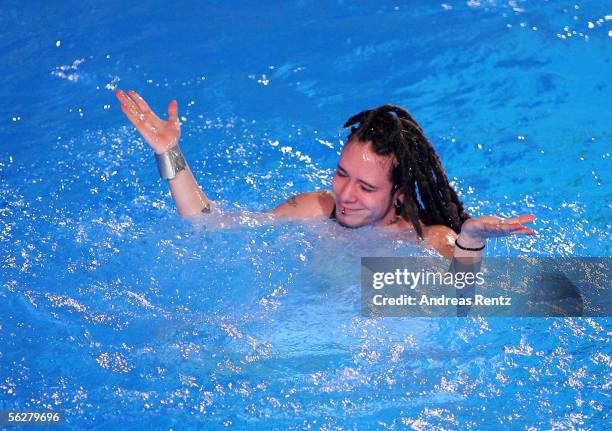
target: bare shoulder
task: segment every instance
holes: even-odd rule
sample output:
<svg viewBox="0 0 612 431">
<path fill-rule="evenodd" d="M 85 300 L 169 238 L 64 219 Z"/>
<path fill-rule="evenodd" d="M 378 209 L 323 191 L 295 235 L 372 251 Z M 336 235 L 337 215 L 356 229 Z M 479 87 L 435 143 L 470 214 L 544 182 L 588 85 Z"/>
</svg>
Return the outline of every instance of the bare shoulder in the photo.
<svg viewBox="0 0 612 431">
<path fill-rule="evenodd" d="M 436 250 L 445 257 L 452 257 L 454 252 L 454 242 L 457 236 L 457 235 L 453 230 L 446 226 L 442 225 L 432 225 L 430 226 L 425 226 L 423 231 L 425 243 L 427 246 Z"/>
<path fill-rule="evenodd" d="M 316 218 L 320 217 L 325 218 L 330 214 L 333 208 L 334 202 L 331 192 L 327 191 L 314 191 L 300 194 L 290 198 L 269 212 L 278 218 L 288 218 L 301 219 Z"/>
</svg>

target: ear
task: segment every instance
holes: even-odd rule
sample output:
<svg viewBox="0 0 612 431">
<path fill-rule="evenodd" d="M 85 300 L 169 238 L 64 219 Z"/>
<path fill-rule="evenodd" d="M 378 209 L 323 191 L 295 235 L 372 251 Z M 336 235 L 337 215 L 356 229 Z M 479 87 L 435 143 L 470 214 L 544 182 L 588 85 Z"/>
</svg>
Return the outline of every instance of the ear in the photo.
<svg viewBox="0 0 612 431">
<path fill-rule="evenodd" d="M 396 216 L 401 216 L 403 211 L 402 209 L 405 196 L 406 195 L 398 190 L 393 194 L 392 198 L 392 202 L 395 209 L 395 212 Z"/>
<path fill-rule="evenodd" d="M 393 202 L 394 204 L 398 202 L 399 200 L 400 204 L 403 204 L 405 197 L 405 193 L 399 190 L 396 190 L 393 194 Z M 398 186 L 393 186 L 396 187 Z"/>
</svg>

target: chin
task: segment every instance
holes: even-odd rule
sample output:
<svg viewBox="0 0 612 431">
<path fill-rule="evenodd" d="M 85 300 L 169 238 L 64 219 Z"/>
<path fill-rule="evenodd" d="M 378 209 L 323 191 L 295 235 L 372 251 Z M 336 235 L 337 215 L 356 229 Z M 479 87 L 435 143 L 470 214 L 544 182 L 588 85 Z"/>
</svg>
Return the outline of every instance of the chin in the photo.
<svg viewBox="0 0 612 431">
<path fill-rule="evenodd" d="M 340 225 L 344 227 L 353 229 L 362 227 L 366 225 L 368 224 L 366 223 L 365 223 L 361 220 L 359 220 L 351 221 L 341 215 L 340 214 L 339 218 L 337 213 L 336 220 Z"/>
</svg>

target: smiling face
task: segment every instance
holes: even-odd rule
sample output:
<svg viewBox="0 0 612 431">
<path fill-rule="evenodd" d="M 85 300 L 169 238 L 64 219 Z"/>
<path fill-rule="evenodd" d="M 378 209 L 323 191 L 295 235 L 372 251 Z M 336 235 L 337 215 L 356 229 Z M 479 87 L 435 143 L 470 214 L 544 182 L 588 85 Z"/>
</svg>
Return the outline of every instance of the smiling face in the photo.
<svg viewBox="0 0 612 431">
<path fill-rule="evenodd" d="M 395 208 L 393 204 L 398 197 L 400 201 L 404 197 L 398 192 L 392 193 L 391 170 L 393 166 L 393 158 L 389 156 L 380 156 L 373 151 L 371 143 L 351 140 L 343 149 L 333 180 L 333 191 L 336 207 L 335 215 L 338 222 L 347 227 L 355 228 L 370 225 L 382 226 L 390 224 L 395 218 Z"/>
</svg>

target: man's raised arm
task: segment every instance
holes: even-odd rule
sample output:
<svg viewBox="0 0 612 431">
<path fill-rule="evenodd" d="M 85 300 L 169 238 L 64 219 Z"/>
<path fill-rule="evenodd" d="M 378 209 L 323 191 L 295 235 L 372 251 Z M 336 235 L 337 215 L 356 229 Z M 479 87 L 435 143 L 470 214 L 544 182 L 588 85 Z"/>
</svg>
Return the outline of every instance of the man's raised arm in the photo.
<svg viewBox="0 0 612 431">
<path fill-rule="evenodd" d="M 178 118 L 178 106 L 176 100 L 172 100 L 167 106 L 168 120 L 164 121 L 157 116 L 139 94 L 132 90 L 126 93 L 118 89 L 116 93 L 122 110 L 128 119 L 135 127 L 150 147 L 154 150 L 161 176 L 168 180 L 171 194 L 180 215 L 184 217 L 210 212 L 214 205 L 206 196 L 197 183 L 178 146 L 180 135 L 180 124 Z"/>
</svg>

